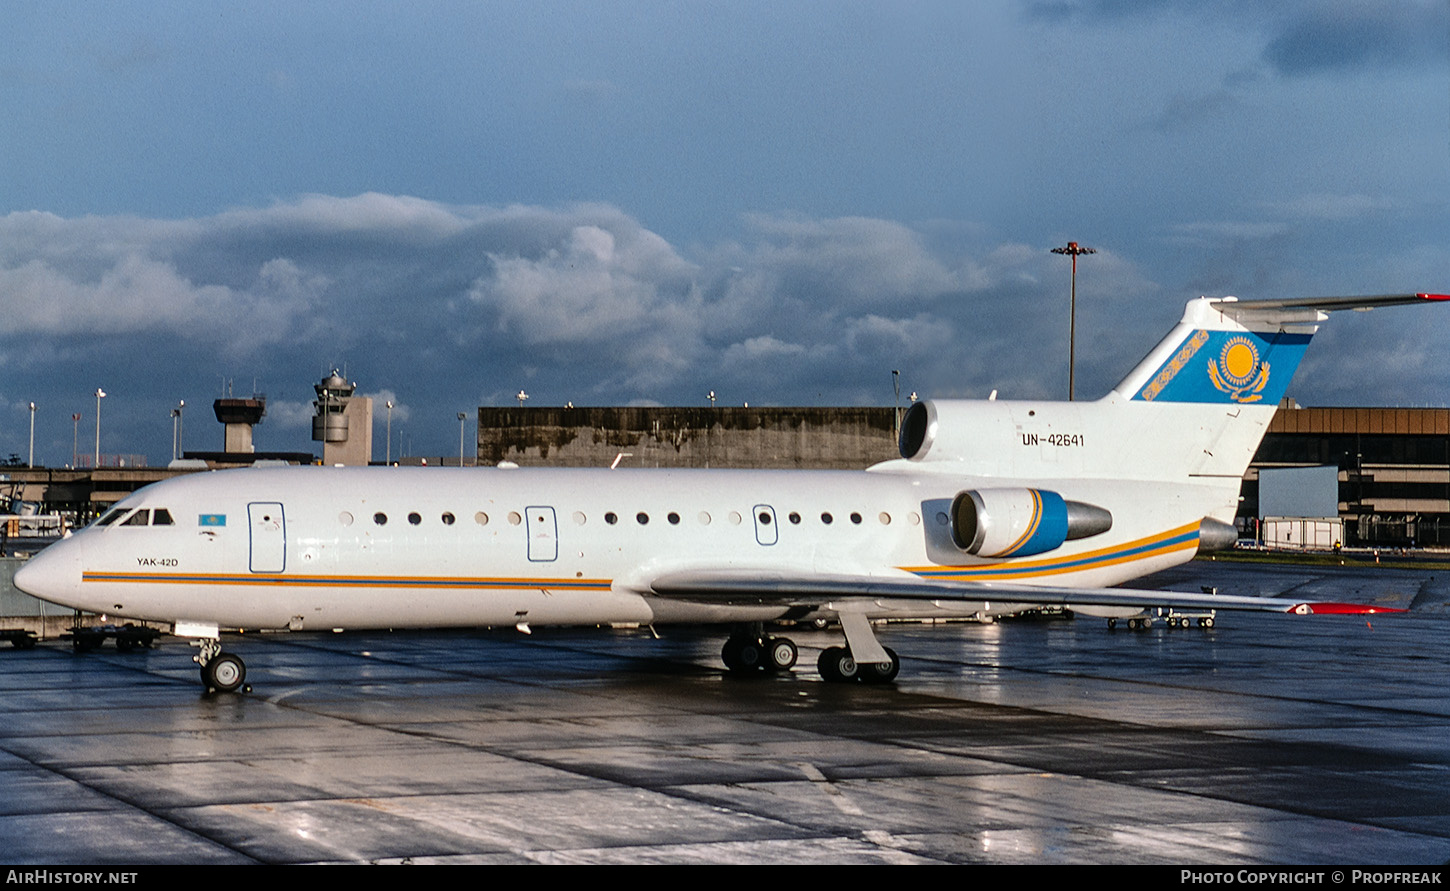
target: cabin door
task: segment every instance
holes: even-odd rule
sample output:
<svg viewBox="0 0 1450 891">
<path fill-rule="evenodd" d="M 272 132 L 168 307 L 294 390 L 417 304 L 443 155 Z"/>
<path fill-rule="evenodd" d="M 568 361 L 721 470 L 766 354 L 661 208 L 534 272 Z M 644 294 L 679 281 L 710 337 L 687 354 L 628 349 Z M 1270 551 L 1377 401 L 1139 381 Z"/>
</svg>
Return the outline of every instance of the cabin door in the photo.
<svg viewBox="0 0 1450 891">
<path fill-rule="evenodd" d="M 556 560 L 558 553 L 557 528 L 554 508 L 546 506 L 534 506 L 525 508 L 528 533 L 528 559 L 533 562 L 550 562 Z"/>
<path fill-rule="evenodd" d="M 286 546 L 285 518 L 282 504 L 275 502 L 255 502 L 248 505 L 250 545 L 249 569 L 253 572 L 282 572 L 285 568 Z"/>
<path fill-rule="evenodd" d="M 768 505 L 760 504 L 753 508 L 755 531 L 757 542 L 764 547 L 776 544 L 778 540 L 778 533 L 775 513 L 772 507 Z"/>
</svg>

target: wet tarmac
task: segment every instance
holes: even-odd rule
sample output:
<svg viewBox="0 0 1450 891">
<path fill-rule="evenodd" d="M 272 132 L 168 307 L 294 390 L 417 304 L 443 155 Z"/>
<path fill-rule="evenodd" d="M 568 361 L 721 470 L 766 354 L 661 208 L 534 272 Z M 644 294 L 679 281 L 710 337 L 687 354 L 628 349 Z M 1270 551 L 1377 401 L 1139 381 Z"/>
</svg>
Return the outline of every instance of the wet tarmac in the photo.
<svg viewBox="0 0 1450 891">
<path fill-rule="evenodd" d="M 1215 584 L 1227 594 L 1294 590 L 1294 597 L 1418 605 L 1411 615 L 1301 617 L 1220 613 L 1215 629 L 1108 630 L 1100 619 L 888 627 L 880 637 L 903 655 L 902 678 L 889 687 L 826 685 L 812 667 L 819 649 L 840 642 L 832 632 L 794 631 L 802 664 L 791 677 L 729 678 L 719 662 L 721 628 L 602 630 L 248 635 L 225 642 L 247 661 L 251 694 L 202 695 L 188 643 L 167 637 L 156 650 L 76 654 L 58 641 L 0 653 L 0 862 L 11 864 L 436 863 L 544 863 L 1443 864 L 1450 856 L 1450 622 L 1445 588 L 1431 572 L 1194 564 L 1155 580 L 1182 591 Z"/>
</svg>

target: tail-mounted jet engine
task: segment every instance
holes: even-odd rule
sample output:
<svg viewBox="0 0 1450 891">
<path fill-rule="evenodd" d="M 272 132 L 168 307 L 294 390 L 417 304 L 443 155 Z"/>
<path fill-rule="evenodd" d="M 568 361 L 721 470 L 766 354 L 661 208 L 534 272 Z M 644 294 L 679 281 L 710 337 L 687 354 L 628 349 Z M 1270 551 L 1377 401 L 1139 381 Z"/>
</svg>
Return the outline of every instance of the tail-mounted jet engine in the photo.
<svg viewBox="0 0 1450 891">
<path fill-rule="evenodd" d="M 1109 510 L 1090 504 L 1066 500 L 1056 492 L 1029 488 L 965 490 L 954 498 L 949 515 L 953 539 L 958 548 L 968 553 L 984 557 L 1016 557 L 1034 555 L 1055 549 L 1068 540 L 1082 539 L 1108 531 L 1113 523 Z"/>
</svg>

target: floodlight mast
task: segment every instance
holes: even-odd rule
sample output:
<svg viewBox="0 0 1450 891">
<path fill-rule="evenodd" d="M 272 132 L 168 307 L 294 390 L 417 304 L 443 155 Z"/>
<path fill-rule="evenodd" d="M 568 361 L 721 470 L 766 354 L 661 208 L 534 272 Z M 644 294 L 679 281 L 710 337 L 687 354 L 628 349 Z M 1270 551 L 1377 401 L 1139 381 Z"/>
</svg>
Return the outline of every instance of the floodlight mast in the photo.
<svg viewBox="0 0 1450 891">
<path fill-rule="evenodd" d="M 1067 246 L 1050 249 L 1053 253 L 1070 255 L 1072 259 L 1072 266 L 1070 300 L 1069 373 L 1069 387 L 1068 398 L 1070 402 L 1074 399 L 1075 371 L 1075 288 L 1077 257 L 1080 255 L 1096 253 L 1096 249 L 1080 246 L 1076 241 L 1070 241 Z"/>
</svg>

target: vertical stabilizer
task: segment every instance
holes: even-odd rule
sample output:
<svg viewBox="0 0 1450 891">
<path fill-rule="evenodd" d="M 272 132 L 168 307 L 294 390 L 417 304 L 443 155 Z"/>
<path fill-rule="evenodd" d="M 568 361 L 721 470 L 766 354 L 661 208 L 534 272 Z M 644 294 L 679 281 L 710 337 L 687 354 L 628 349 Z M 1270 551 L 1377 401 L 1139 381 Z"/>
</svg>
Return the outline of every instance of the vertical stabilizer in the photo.
<svg viewBox="0 0 1450 891">
<path fill-rule="evenodd" d="M 1152 402 L 1278 405 L 1323 315 L 1315 310 L 1295 310 L 1277 313 L 1235 314 L 1229 310 L 1233 302 L 1201 298 L 1188 303 L 1182 321 L 1114 390 L 1122 398 Z"/>
<path fill-rule="evenodd" d="M 1450 300 L 1450 295 L 1417 293 L 1358 297 L 1327 297 L 1281 300 L 1196 299 L 1188 303 L 1181 322 L 1113 391 L 1122 398 L 1153 402 L 1170 402 L 1277 405 L 1284 394 L 1312 336 L 1330 311 L 1365 310 L 1383 306 Z"/>
</svg>

